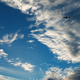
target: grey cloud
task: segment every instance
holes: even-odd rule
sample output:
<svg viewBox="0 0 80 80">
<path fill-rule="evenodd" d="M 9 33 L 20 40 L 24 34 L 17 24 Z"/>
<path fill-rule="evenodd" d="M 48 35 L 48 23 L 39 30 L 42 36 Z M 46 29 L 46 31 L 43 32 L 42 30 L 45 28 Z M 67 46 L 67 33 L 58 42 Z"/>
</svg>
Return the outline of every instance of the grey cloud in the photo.
<svg viewBox="0 0 80 80">
<path fill-rule="evenodd" d="M 67 68 L 63 70 L 59 68 L 55 67 L 51 67 L 47 72 L 46 70 L 46 73 L 43 79 L 41 80 L 80 80 L 80 69 L 76 68 Z"/>
<path fill-rule="evenodd" d="M 80 80 L 80 70 L 78 70 L 74 72 L 70 75 L 64 78 L 62 77 L 61 79 L 53 78 L 49 78 L 46 80 Z"/>
<path fill-rule="evenodd" d="M 73 72 L 74 73 L 70 75 L 63 80 L 80 80 L 80 70 L 77 70 Z"/>
</svg>

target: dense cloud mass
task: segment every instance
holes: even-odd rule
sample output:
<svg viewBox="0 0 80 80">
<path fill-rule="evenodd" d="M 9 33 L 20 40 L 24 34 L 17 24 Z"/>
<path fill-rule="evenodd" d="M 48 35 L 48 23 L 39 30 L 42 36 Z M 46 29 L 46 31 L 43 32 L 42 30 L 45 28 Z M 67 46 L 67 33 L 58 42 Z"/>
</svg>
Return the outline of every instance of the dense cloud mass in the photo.
<svg viewBox="0 0 80 80">
<path fill-rule="evenodd" d="M 21 10 L 23 13 L 27 14 L 34 15 L 34 19 L 33 18 L 31 18 L 36 21 L 35 25 L 33 26 L 38 26 L 38 29 L 33 30 L 31 31 L 31 35 L 33 36 L 39 41 L 43 44 L 47 46 L 53 53 L 53 54 L 57 54 L 57 58 L 60 60 L 64 60 L 69 62 L 72 61 L 73 63 L 78 62 L 80 62 L 80 18 L 79 20 L 80 16 L 80 3 L 79 5 L 80 1 L 78 0 L 68 0 L 70 1 L 64 0 L 2 0 L 0 1 L 4 2 L 11 7 Z M 69 19 L 64 19 L 63 16 L 71 16 L 71 18 Z M 43 25 L 43 29 L 42 27 Z"/>
<path fill-rule="evenodd" d="M 70 67 L 71 68 L 67 68 L 63 70 L 57 67 L 52 67 L 47 71 L 46 72 L 46 73 L 42 80 L 80 80 L 80 70 L 78 69 L 74 69 Z"/>
<path fill-rule="evenodd" d="M 80 80 L 80 70 L 76 70 L 78 71 L 74 71 L 73 74 L 72 74 L 65 78 L 65 80 Z"/>
</svg>

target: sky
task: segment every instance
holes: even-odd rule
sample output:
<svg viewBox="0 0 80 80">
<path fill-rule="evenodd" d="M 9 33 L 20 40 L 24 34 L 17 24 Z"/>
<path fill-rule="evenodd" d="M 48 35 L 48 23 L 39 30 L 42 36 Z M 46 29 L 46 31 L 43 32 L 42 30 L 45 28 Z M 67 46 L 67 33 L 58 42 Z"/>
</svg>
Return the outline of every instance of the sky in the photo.
<svg viewBox="0 0 80 80">
<path fill-rule="evenodd" d="M 78 0 L 0 0 L 0 80 L 80 80 L 80 1 Z M 62 17 L 69 16 L 71 17 L 67 19 L 66 19 Z"/>
</svg>

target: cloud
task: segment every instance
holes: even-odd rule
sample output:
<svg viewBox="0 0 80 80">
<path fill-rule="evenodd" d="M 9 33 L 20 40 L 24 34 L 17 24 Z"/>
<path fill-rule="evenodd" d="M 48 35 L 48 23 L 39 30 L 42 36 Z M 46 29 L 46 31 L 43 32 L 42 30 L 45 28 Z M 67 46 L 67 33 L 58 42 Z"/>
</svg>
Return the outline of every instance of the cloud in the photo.
<svg viewBox="0 0 80 80">
<path fill-rule="evenodd" d="M 0 49 L 0 58 L 3 57 L 5 58 L 9 55 L 7 54 L 2 50 L 4 49 Z"/>
<path fill-rule="evenodd" d="M 36 21 L 34 26 L 38 26 L 36 27 L 39 28 L 31 31 L 31 35 L 43 44 L 47 46 L 53 53 L 53 54 L 57 54 L 57 58 L 60 60 L 64 60 L 68 62 L 74 62 L 72 63 L 80 62 L 80 34 L 79 36 L 80 32 L 80 29 L 79 24 L 80 26 L 80 21 L 78 17 L 79 17 L 80 12 L 79 11 L 80 5 L 80 1 L 70 0 L 71 1 L 59 0 L 45 0 L 47 1 L 41 0 L 17 0 L 19 1 L 13 0 L 2 0 L 0 1 L 4 2 L 11 7 L 13 7 L 13 8 L 21 10 L 23 13 L 28 14 L 34 14 L 34 16 L 33 20 L 35 20 Z M 69 19 L 63 19 L 63 16 L 68 16 L 68 15 L 70 16 L 71 14 L 71 18 Z M 43 28 L 41 29 L 40 23 L 42 26 L 43 24 Z"/>
<path fill-rule="evenodd" d="M 36 65 L 33 65 L 27 62 L 23 62 L 25 63 L 21 62 L 21 60 L 19 58 L 11 59 L 8 58 L 8 54 L 7 54 L 2 50 L 4 49 L 0 49 L 0 58 L 4 57 L 5 60 L 9 63 L 15 66 L 16 68 L 18 66 L 22 68 L 26 71 L 32 72 L 35 66 Z"/>
<path fill-rule="evenodd" d="M 76 70 L 78 71 L 75 71 L 70 75 L 67 77 L 63 79 L 65 80 L 80 80 L 80 70 Z"/>
<path fill-rule="evenodd" d="M 49 49 L 54 53 L 52 54 L 56 54 L 59 56 L 57 58 L 61 60 L 65 60 L 69 62 L 70 61 L 72 61 L 74 63 L 75 62 L 79 62 L 80 61 L 80 57 L 79 54 L 80 56 L 79 52 L 79 45 L 77 45 L 78 43 L 77 42 L 79 41 L 75 40 L 75 42 L 72 46 L 72 42 L 70 42 L 70 37 L 69 39 L 70 35 L 66 34 L 63 32 L 56 31 L 50 30 L 46 30 L 44 33 L 40 34 L 36 34 L 32 33 L 31 35 L 32 35 L 37 39 L 39 39 L 37 40 L 49 47 Z M 76 50 L 78 51 L 77 53 L 73 51 Z M 36 30 L 35 32 L 37 32 Z"/>
<path fill-rule="evenodd" d="M 49 79 L 54 80 L 58 80 L 61 76 L 62 78 L 62 69 L 60 69 L 57 67 L 52 67 L 47 71 L 46 72 L 42 80 L 51 80 Z"/>
<path fill-rule="evenodd" d="M 0 80 L 8 80 L 2 77 L 0 77 Z"/>
<path fill-rule="evenodd" d="M 17 62 L 11 62 L 11 64 L 15 66 L 19 66 L 25 70 L 26 71 L 32 72 L 34 67 L 35 67 L 35 66 L 31 64 L 26 62 L 27 63 L 23 63 L 19 61 Z"/>
<path fill-rule="evenodd" d="M 20 39 L 23 39 L 24 37 L 23 33 L 22 35 L 21 33 L 19 36 Z"/>
<path fill-rule="evenodd" d="M 16 1 L 14 0 L 2 0 L 0 1 L 4 2 L 11 7 L 21 10 L 23 13 L 27 13 L 28 15 L 29 11 L 27 11 L 31 8 L 33 9 L 31 10 L 36 10 L 37 8 L 36 3 L 35 5 L 33 0 L 23 0 L 25 1 L 21 0 Z"/>
<path fill-rule="evenodd" d="M 16 68 L 18 66 L 22 68 L 26 71 L 32 72 L 34 70 L 34 66 L 35 68 L 36 66 L 26 62 L 25 63 L 21 62 L 18 58 L 18 60 L 14 59 L 15 60 L 11 60 L 7 58 L 6 57 L 6 61 L 15 66 Z"/>
<path fill-rule="evenodd" d="M 19 66 L 23 63 L 20 62 L 17 62 L 11 61 L 11 64 L 15 66 Z"/>
<path fill-rule="evenodd" d="M 44 80 L 79 80 L 80 78 L 80 70 L 77 68 L 70 68 L 72 67 L 68 68 L 64 69 L 64 70 L 57 67 L 53 67 L 49 68 L 49 69 L 50 70 L 46 71 L 45 76 L 41 79 Z"/>
<path fill-rule="evenodd" d="M 35 41 L 33 40 L 29 40 L 26 42 L 32 43 Z"/>
<path fill-rule="evenodd" d="M 42 22 L 45 22 L 45 24 L 44 25 L 45 27 L 41 30 L 41 28 L 38 28 L 38 29 L 34 30 L 31 31 L 32 34 L 31 35 L 33 35 L 35 39 L 36 38 L 37 40 L 40 41 L 42 44 L 46 45 L 53 52 L 53 54 L 57 54 L 57 57 L 59 60 L 64 60 L 68 62 L 73 62 L 73 63 L 80 62 L 80 35 L 79 34 L 80 34 L 80 31 L 79 30 L 80 30 L 79 25 L 80 25 L 80 20 L 77 21 L 77 18 L 75 18 L 76 17 L 80 15 L 75 13 L 76 16 L 74 17 L 74 14 L 71 14 L 73 11 L 75 11 L 75 9 L 78 9 L 80 6 L 75 4 L 78 4 L 78 1 L 77 2 L 73 1 L 73 4 L 71 3 L 72 1 L 67 3 L 65 3 L 63 0 L 62 1 L 61 3 L 59 3 L 59 5 L 56 5 L 57 7 L 55 8 L 55 6 L 54 5 L 51 5 L 51 7 L 50 8 L 48 6 L 43 6 L 47 8 L 43 10 L 40 10 L 35 12 L 37 16 L 36 18 L 37 18 L 36 21 L 37 21 L 37 24 L 41 24 Z M 72 19 L 66 20 L 65 19 L 63 20 L 63 16 L 65 16 L 65 15 L 73 15 L 71 16 Z M 54 1 L 53 3 L 55 3 Z M 62 5 L 61 7 L 60 5 Z M 75 6 L 74 8 L 73 6 Z M 73 17 L 74 17 L 74 20 Z M 64 5 L 64 4 L 66 4 Z M 65 6 L 65 5 L 67 5 Z M 51 7 L 53 7 L 51 8 Z M 52 11 L 52 10 L 54 10 Z M 58 14 L 58 13 L 60 13 Z M 59 1 L 58 1 L 59 2 Z M 63 2 L 64 2 L 64 3 Z M 63 4 L 62 4 L 63 3 Z M 72 7 L 71 7 L 72 6 Z M 49 8 L 49 9 L 48 8 Z M 79 13 L 80 13 L 80 12 Z M 43 14 L 42 13 L 43 13 Z M 40 22 L 40 23 L 39 22 Z M 40 30 L 41 30 L 41 31 Z"/>
<path fill-rule="evenodd" d="M 18 33 L 12 34 L 14 33 L 10 34 L 7 34 L 2 37 L 2 39 L 0 39 L 0 44 L 6 43 L 4 44 L 10 44 L 19 38 L 22 39 L 23 39 L 24 35 L 22 34 L 19 35 Z"/>
<path fill-rule="evenodd" d="M 26 70 L 31 72 L 35 66 L 28 63 L 24 63 L 20 66 Z"/>
<path fill-rule="evenodd" d="M 20 79 L 15 78 L 2 75 L 0 75 L 0 80 L 22 80 Z"/>
</svg>

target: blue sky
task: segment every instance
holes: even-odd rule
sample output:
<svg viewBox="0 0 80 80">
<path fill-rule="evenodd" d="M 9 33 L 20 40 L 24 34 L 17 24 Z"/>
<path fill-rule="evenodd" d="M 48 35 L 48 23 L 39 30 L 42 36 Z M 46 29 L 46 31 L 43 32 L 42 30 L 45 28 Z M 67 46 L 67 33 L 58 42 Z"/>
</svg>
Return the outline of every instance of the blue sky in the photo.
<svg viewBox="0 0 80 80">
<path fill-rule="evenodd" d="M 79 80 L 80 78 L 80 69 L 79 71 L 80 63 L 80 26 L 80 19 L 79 21 L 80 15 L 80 4 L 79 6 L 80 1 L 78 0 L 68 0 L 70 1 L 62 0 L 0 0 L 0 80 L 74 80 Z M 66 16 L 72 16 L 68 19 L 64 19 L 63 17 Z"/>
</svg>

